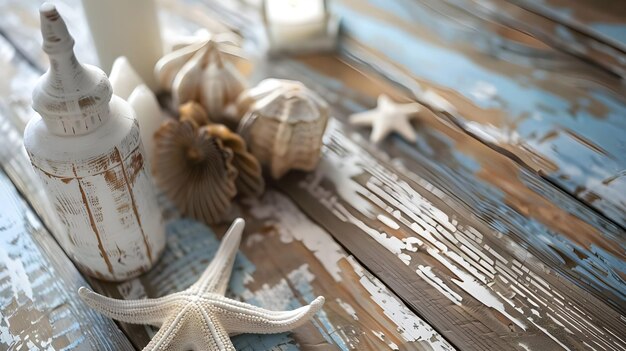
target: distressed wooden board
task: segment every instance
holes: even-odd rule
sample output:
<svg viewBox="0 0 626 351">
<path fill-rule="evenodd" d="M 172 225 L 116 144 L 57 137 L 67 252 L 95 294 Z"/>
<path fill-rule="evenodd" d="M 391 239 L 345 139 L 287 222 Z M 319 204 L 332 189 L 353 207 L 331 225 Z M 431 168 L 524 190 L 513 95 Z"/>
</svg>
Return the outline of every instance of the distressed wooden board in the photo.
<svg viewBox="0 0 626 351">
<path fill-rule="evenodd" d="M 132 345 L 125 336 L 112 321 L 92 310 L 78 298 L 77 290 L 85 281 L 33 212 L 26 204 L 6 174 L 0 170 L 0 193 L 2 197 L 0 204 L 0 349 L 7 350 L 133 350 Z"/>
<path fill-rule="evenodd" d="M 491 232 L 491 239 L 480 240 L 479 250 L 493 260 L 500 255 L 512 264 L 511 256 L 541 280 L 546 282 L 570 303 L 582 301 L 591 319 L 608 316 L 599 323 L 620 337 L 619 331 L 624 329 L 625 296 L 624 231 L 617 227 L 506 158 L 494 152 L 452 125 L 443 125 L 427 114 L 420 117 L 418 150 L 395 136 L 382 145 L 383 153 L 375 148 L 368 149 L 380 163 L 377 169 L 395 182 L 405 180 L 419 193 L 428 193 L 441 199 L 449 206 L 442 212 L 451 217 L 455 210 L 468 220 L 478 219 L 496 230 Z M 415 257 L 400 239 L 415 236 L 415 232 L 391 231 L 384 220 L 375 220 L 358 211 L 373 205 L 353 191 L 365 190 L 371 171 L 362 169 L 366 163 L 357 157 L 355 169 L 349 159 L 335 157 L 331 165 L 324 171 L 324 157 L 318 180 L 295 176 L 285 190 L 305 211 L 320 222 L 371 270 L 407 301 L 414 301 L 413 307 L 440 330 L 452 330 L 450 338 L 453 343 L 464 346 L 472 341 L 462 338 L 468 320 L 484 320 L 483 311 L 470 317 L 455 316 L 447 323 L 434 319 L 443 314 L 436 306 L 426 307 L 419 295 L 421 281 L 403 267 L 401 259 L 409 257 L 415 262 Z M 277 76 L 292 75 L 321 92 L 334 108 L 335 117 L 344 118 L 352 111 L 363 109 L 363 104 L 374 104 L 374 96 L 381 92 L 398 94 L 393 88 L 338 67 L 340 62 L 330 63 L 328 58 L 305 59 L 310 67 L 316 67 L 319 71 L 307 72 L 306 66 L 282 63 Z M 506 306 L 506 296 L 520 297 L 512 288 L 496 284 L 507 272 L 497 265 L 495 277 L 488 277 L 484 288 L 503 295 L 501 302 Z M 361 140 L 358 150 L 368 143 L 350 131 L 347 136 L 342 133 L 330 139 L 343 156 L 359 153 L 345 146 L 352 139 Z M 400 257 L 396 262 L 383 260 L 385 248 L 375 248 L 375 241 L 362 239 L 377 232 L 386 229 L 390 239 L 381 243 Z M 377 212 L 392 218 L 394 206 L 380 200 L 387 191 L 396 196 L 412 188 L 399 190 L 386 183 L 390 188 L 374 196 Z M 346 208 L 357 207 L 356 221 L 364 221 L 366 226 L 358 229 L 341 224 L 342 215 L 334 206 L 340 207 L 345 203 Z M 543 320 L 535 319 L 541 328 L 565 340 L 565 328 L 543 315 Z M 527 316 L 533 317 L 532 302 L 512 302 Z M 581 347 L 586 341 L 581 333 L 565 343 L 571 348 Z M 510 337 L 539 339 L 531 330 Z M 452 291 L 468 299 L 463 290 L 451 281 Z M 527 276 L 525 272 L 518 280 L 538 290 Z M 433 258 L 429 258 L 415 266 L 428 267 Z M 575 316 L 565 315 L 564 319 L 577 324 Z M 444 295 L 433 291 L 428 301 Z M 457 279 L 444 269 L 443 277 Z M 456 246 L 459 256 L 469 255 Z M 416 202 L 407 196 L 402 203 Z M 540 349 L 542 341 L 530 349 Z M 320 208 L 319 203 L 327 205 L 330 209 Z M 310 189 L 302 190 L 302 182 Z M 488 244 L 493 253 L 483 246 Z M 475 345 L 478 350 L 486 345 Z M 620 343 L 612 348 L 620 349 Z"/>
<path fill-rule="evenodd" d="M 376 1 L 359 2 L 347 0 L 335 5 L 337 12 L 343 14 L 346 30 L 355 41 L 355 45 L 345 44 L 344 49 L 347 55 L 377 69 L 385 76 L 413 91 L 435 90 L 445 96 L 455 108 L 453 113 L 455 119 L 466 131 L 485 143 L 506 151 L 531 169 L 546 175 L 548 179 L 624 227 L 626 222 L 626 181 L 624 177 L 626 147 L 622 141 L 626 126 L 622 117 L 626 112 L 624 100 L 624 88 L 619 79 L 608 75 L 590 65 L 581 66 L 581 61 L 572 56 L 567 62 L 550 47 L 536 48 L 530 52 L 507 50 L 507 44 L 514 40 L 500 36 L 481 42 L 479 31 L 485 31 L 484 27 L 464 26 L 442 14 L 418 6 L 412 7 L 404 0 L 383 3 Z M 429 17 L 427 24 L 434 26 L 438 33 L 417 25 L 425 17 Z M 478 40 L 474 46 L 467 44 Z"/>
<path fill-rule="evenodd" d="M 508 0 L 551 19 L 555 21 L 565 23 L 588 35 L 600 37 L 604 40 L 608 40 L 614 45 L 620 45 L 626 48 L 626 27 L 624 20 L 626 17 L 626 4 L 622 1 L 567 0 L 545 0 L 540 2 L 524 0 Z"/>
<path fill-rule="evenodd" d="M 329 133 L 325 156 L 315 175 L 295 176 L 281 183 L 281 187 L 295 199 L 300 206 L 332 232 L 334 236 L 406 301 L 454 343 L 465 349 L 485 350 L 520 349 L 583 349 L 586 345 L 622 350 L 626 345 L 621 338 L 624 324 L 621 314 L 587 292 L 563 279 L 558 267 L 538 259 L 523 244 L 501 232 L 491 229 L 453 206 L 457 204 L 425 180 L 402 166 L 400 159 L 389 160 L 384 153 L 371 154 L 359 143 L 353 141 L 338 126 Z"/>
<path fill-rule="evenodd" d="M 498 230 L 510 233 L 532 253 L 564 274 L 572 283 L 580 286 L 624 312 L 626 268 L 624 264 L 624 231 L 620 228 L 553 186 L 465 133 L 452 123 L 442 123 L 429 111 L 420 115 L 416 126 L 420 136 L 417 145 L 411 145 L 396 137 L 391 138 L 380 148 L 410 171 L 418 174 L 464 207 L 466 213 L 480 218 Z M 402 100 L 402 93 L 383 81 L 370 78 L 339 60 L 329 57 L 315 57 L 301 60 L 303 64 L 291 62 L 277 65 L 273 73 L 279 77 L 290 76 L 301 80 L 323 94 L 333 107 L 335 116 L 344 121 L 349 114 L 375 104 L 375 96 L 383 92 Z M 361 136 L 366 137 L 367 131 L 360 128 Z M 569 269 L 560 269 L 565 264 Z"/>
<path fill-rule="evenodd" d="M 541 6 L 536 6 L 527 1 L 520 1 L 512 0 L 507 3 L 502 1 L 448 0 L 446 4 L 467 12 L 471 16 L 478 16 L 486 23 L 494 21 L 539 38 L 544 42 L 557 49 L 583 60 L 586 64 L 594 66 L 611 74 L 620 77 L 626 77 L 626 62 L 623 58 L 626 53 L 626 47 L 618 42 L 609 39 L 600 33 L 578 23 L 568 19 L 566 14 L 571 12 L 564 8 L 559 11 L 543 11 Z M 588 1 L 587 4 L 581 4 L 577 7 L 593 14 L 594 6 Z M 447 5 L 431 1 L 430 7 L 441 7 Z M 604 3 L 604 11 L 608 11 L 613 7 L 620 7 Z M 616 24 L 610 24 L 607 28 L 616 29 Z M 620 19 L 623 27 L 624 19 Z M 559 16 L 552 16 L 553 12 Z"/>
</svg>

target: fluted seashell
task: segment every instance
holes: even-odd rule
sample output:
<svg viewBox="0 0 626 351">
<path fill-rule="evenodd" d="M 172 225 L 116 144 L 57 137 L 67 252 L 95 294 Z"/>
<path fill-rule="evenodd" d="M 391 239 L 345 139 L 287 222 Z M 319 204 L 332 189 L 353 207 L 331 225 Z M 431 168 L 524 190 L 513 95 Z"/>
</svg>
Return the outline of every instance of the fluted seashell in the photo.
<svg viewBox="0 0 626 351">
<path fill-rule="evenodd" d="M 154 179 L 156 183 L 178 207 L 181 212 L 185 215 L 209 224 L 220 222 L 228 214 L 233 198 L 237 195 L 236 185 L 237 171 L 232 163 L 233 157 L 233 152 L 224 146 L 220 138 L 216 138 L 203 128 L 197 128 L 191 121 L 179 121 L 171 120 L 164 122 L 156 134 L 156 151 L 153 166 Z"/>
<path fill-rule="evenodd" d="M 221 119 L 235 102 L 238 96 L 246 87 L 245 80 L 233 65 L 222 56 L 222 47 L 229 43 L 219 41 L 219 37 L 213 37 L 208 39 L 203 39 L 197 42 L 174 51 L 162 57 L 155 66 L 155 75 L 161 88 L 172 93 L 173 102 L 177 106 L 188 101 L 196 101 L 202 104 L 209 114 Z"/>
<path fill-rule="evenodd" d="M 248 111 L 255 102 L 275 91 L 286 88 L 288 88 L 290 83 L 300 83 L 298 82 L 271 78 L 262 81 L 254 87 L 243 91 L 239 96 L 236 103 L 237 114 L 242 118 Z"/>
<path fill-rule="evenodd" d="M 258 161 L 247 149 L 245 141 L 237 134 L 233 132 L 225 126 L 220 124 L 210 124 L 204 127 L 208 134 L 221 140 L 224 147 L 233 151 L 233 165 L 238 171 L 238 176 L 236 180 L 237 189 L 238 193 L 245 197 L 258 197 L 264 192 L 265 184 L 262 174 L 261 166 Z"/>
<path fill-rule="evenodd" d="M 189 121 L 193 122 L 197 126 L 203 126 L 211 122 L 206 112 L 202 106 L 198 103 L 193 101 L 189 101 L 179 107 L 179 121 Z"/>
<path fill-rule="evenodd" d="M 275 179 L 282 177 L 288 170 L 295 169 L 309 171 L 314 169 L 319 161 L 323 135 L 329 116 L 328 106 L 322 98 L 299 82 L 284 80 L 269 79 L 261 82 L 258 86 L 243 94 L 239 102 L 239 106 L 247 106 L 247 111 L 240 122 L 238 129 L 239 134 L 243 137 L 252 153 L 261 163 L 269 169 L 271 176 Z"/>
</svg>

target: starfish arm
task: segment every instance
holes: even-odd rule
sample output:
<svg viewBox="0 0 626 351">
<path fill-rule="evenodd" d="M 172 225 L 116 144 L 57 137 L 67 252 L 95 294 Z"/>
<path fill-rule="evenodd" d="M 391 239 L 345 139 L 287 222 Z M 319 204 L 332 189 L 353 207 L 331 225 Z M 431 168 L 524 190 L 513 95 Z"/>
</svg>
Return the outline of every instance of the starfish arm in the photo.
<svg viewBox="0 0 626 351">
<path fill-rule="evenodd" d="M 227 331 L 217 318 L 210 318 L 214 316 L 210 310 L 203 309 L 201 310 L 202 318 L 202 340 L 204 347 L 209 346 L 208 350 L 232 351 L 236 350 L 230 339 L 229 335 Z"/>
<path fill-rule="evenodd" d="M 406 104 L 398 105 L 398 112 L 402 114 L 409 115 L 411 116 L 416 114 L 422 110 L 421 105 L 418 103 L 408 103 L 410 104 Z"/>
<path fill-rule="evenodd" d="M 369 110 L 371 111 L 366 111 L 350 115 L 349 120 L 350 124 L 362 126 L 363 125 L 371 125 L 374 120 L 378 112 L 375 110 Z"/>
<path fill-rule="evenodd" d="M 238 217 L 232 224 L 225 235 L 219 248 L 215 256 L 198 281 L 191 286 L 190 291 L 197 293 L 210 292 L 223 295 L 226 291 L 232 270 L 237 251 L 240 243 L 243 230 L 245 226 L 245 221 Z"/>
<path fill-rule="evenodd" d="M 213 306 L 222 324 L 231 335 L 242 333 L 257 333 L 262 334 L 279 333 L 291 330 L 303 324 L 322 308 L 324 302 L 324 298 L 320 296 L 310 304 L 291 311 L 271 311 L 249 304 L 225 298 L 213 302 Z"/>
<path fill-rule="evenodd" d="M 413 142 L 417 141 L 416 133 L 413 127 L 409 121 L 408 118 L 406 118 L 399 121 L 397 127 L 395 128 L 396 132 L 397 132 L 408 141 Z"/>
<path fill-rule="evenodd" d="M 153 336 L 151 340 L 142 351 L 148 351 L 183 350 L 182 345 L 180 345 L 185 319 L 185 315 L 189 309 L 189 304 L 186 307 L 181 309 L 178 313 L 171 314 L 163 323 L 158 332 Z"/>
<path fill-rule="evenodd" d="M 385 139 L 390 133 L 393 129 L 393 125 L 387 120 L 386 116 L 381 116 L 381 118 L 373 123 L 372 130 L 370 136 L 370 141 L 374 143 L 378 143 Z"/>
<path fill-rule="evenodd" d="M 81 287 L 78 292 L 81 298 L 91 307 L 103 314 L 116 320 L 128 323 L 139 324 L 148 324 L 160 326 L 167 317 L 168 313 L 178 305 L 179 300 L 176 295 L 170 295 L 160 298 L 154 299 L 132 300 L 121 300 L 109 298 L 96 293 L 85 287 Z"/>
</svg>

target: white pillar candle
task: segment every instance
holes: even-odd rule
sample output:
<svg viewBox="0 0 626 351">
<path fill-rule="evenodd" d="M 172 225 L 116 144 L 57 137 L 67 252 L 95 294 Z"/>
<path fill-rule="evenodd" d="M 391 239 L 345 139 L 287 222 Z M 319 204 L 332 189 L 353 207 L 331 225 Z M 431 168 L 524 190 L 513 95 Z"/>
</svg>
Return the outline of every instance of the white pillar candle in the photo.
<svg viewBox="0 0 626 351">
<path fill-rule="evenodd" d="M 154 134 L 166 117 L 161 110 L 155 95 L 145 84 L 132 66 L 125 57 L 119 57 L 114 61 L 109 80 L 110 80 L 114 94 L 127 101 L 134 108 L 139 127 L 144 149 L 148 159 L 151 160 L 154 153 Z"/>
<path fill-rule="evenodd" d="M 283 46 L 288 46 L 303 41 L 315 39 L 325 35 L 327 27 L 327 15 L 325 7 L 324 0 L 265 0 L 265 13 L 270 39 L 274 45 Z"/>
<path fill-rule="evenodd" d="M 160 108 L 157 100 L 154 94 L 147 86 L 142 84 L 135 88 L 128 99 L 128 103 L 132 106 L 136 113 L 137 119 L 140 129 L 140 133 L 146 155 L 151 163 L 154 155 L 154 135 L 166 118 Z"/>
<path fill-rule="evenodd" d="M 89 27 L 91 31 L 101 67 L 105 72 L 110 72 L 114 60 L 120 56 L 125 56 L 150 88 L 154 89 L 157 85 L 153 75 L 154 65 L 163 53 L 161 37 L 154 0 L 82 0 Z"/>
<path fill-rule="evenodd" d="M 132 66 L 126 57 L 121 56 L 114 61 L 109 78 L 113 89 L 113 93 L 125 100 L 128 100 L 132 92 L 140 85 L 145 84 L 143 80 Z"/>
</svg>

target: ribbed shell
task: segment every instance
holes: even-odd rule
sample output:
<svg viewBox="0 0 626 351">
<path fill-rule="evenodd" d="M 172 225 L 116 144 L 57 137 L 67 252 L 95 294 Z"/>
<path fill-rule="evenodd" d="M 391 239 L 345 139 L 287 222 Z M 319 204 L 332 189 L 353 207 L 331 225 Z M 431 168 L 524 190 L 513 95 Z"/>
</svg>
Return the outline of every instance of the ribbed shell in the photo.
<svg viewBox="0 0 626 351">
<path fill-rule="evenodd" d="M 329 117 L 328 106 L 322 98 L 299 82 L 283 80 L 269 79 L 261 82 L 258 86 L 243 94 L 238 103 L 239 109 L 248 109 L 240 123 L 238 131 L 243 137 L 252 153 L 262 164 L 268 168 L 272 177 L 278 179 L 291 169 L 310 171 L 316 167 L 319 160 L 323 134 Z"/>
<path fill-rule="evenodd" d="M 246 87 L 245 81 L 235 67 L 223 58 L 220 48 L 223 43 L 218 43 L 212 39 L 204 40 L 184 47 L 167 54 L 158 61 L 155 67 L 155 74 L 160 87 L 166 91 L 171 91 L 174 103 L 177 106 L 188 101 L 196 101 L 202 104 L 210 115 L 220 118 L 224 115 L 227 108 L 235 103 L 238 96 Z"/>
<path fill-rule="evenodd" d="M 204 127 L 203 130 L 213 137 L 221 140 L 223 147 L 229 149 L 233 154 L 232 164 L 238 171 L 238 176 L 236 180 L 237 191 L 239 195 L 246 197 L 258 197 L 263 193 L 265 186 L 261 167 L 258 161 L 247 149 L 245 141 L 237 134 L 224 125 L 211 123 L 207 114 L 202 106 L 195 102 L 187 102 L 179 107 L 180 120 L 192 123 L 197 127 Z"/>
<path fill-rule="evenodd" d="M 190 121 L 177 122 L 172 119 L 162 124 L 155 136 L 156 140 L 156 151 L 153 166 L 154 177 L 157 184 L 177 206 L 184 215 L 211 224 L 224 220 L 230 209 L 232 201 L 237 193 L 236 185 L 237 171 L 233 164 L 233 152 L 222 144 L 222 140 L 213 136 L 204 128 L 198 128 Z"/>
<path fill-rule="evenodd" d="M 264 192 L 265 184 L 262 174 L 262 169 L 257 159 L 247 150 L 245 141 L 237 134 L 233 132 L 224 125 L 216 124 L 209 124 L 203 128 L 210 135 L 221 140 L 224 147 L 230 149 L 233 153 L 233 165 L 238 171 L 238 176 L 236 180 L 237 190 L 239 194 L 245 197 L 258 197 Z"/>
</svg>

